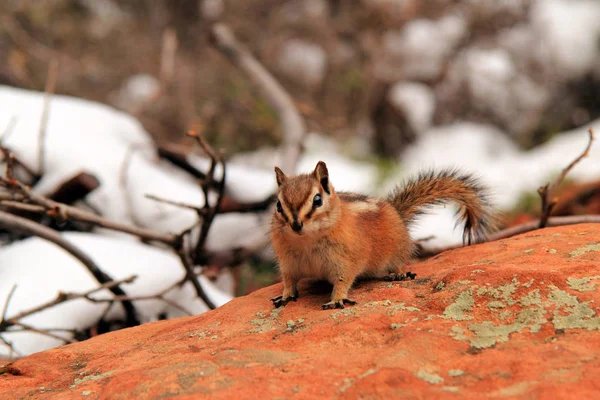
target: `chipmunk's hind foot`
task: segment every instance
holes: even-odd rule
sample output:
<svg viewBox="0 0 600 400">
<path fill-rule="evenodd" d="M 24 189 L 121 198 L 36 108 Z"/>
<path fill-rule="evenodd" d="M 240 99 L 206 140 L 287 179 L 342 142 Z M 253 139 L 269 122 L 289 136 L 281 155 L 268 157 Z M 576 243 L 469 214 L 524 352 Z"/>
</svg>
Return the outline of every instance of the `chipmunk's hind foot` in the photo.
<svg viewBox="0 0 600 400">
<path fill-rule="evenodd" d="M 405 273 L 392 273 L 381 278 L 385 281 L 397 281 L 414 280 L 416 276 L 416 274 L 409 271 Z"/>
<path fill-rule="evenodd" d="M 357 304 L 357 302 L 353 300 L 346 298 L 345 298 L 338 301 L 333 301 L 326 303 L 322 305 L 323 310 L 331 309 L 335 309 L 337 308 L 342 309 L 346 308 L 344 306 L 345 304 L 349 305 L 353 305 Z"/>
<path fill-rule="evenodd" d="M 269 300 L 272 301 L 275 308 L 279 308 L 279 307 L 287 305 L 288 301 L 292 301 L 296 302 L 298 297 L 298 295 L 293 296 L 289 296 L 284 299 L 282 295 L 274 297 Z"/>
</svg>

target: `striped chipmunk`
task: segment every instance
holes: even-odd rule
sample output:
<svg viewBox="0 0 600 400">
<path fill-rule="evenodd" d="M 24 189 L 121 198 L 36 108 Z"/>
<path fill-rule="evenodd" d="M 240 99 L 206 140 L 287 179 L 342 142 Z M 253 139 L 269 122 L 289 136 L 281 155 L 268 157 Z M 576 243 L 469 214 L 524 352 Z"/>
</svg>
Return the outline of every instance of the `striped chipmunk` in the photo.
<svg viewBox="0 0 600 400">
<path fill-rule="evenodd" d="M 298 299 L 298 282 L 304 278 L 327 280 L 333 285 L 331 301 L 322 305 L 323 309 L 337 308 L 357 304 L 347 295 L 356 278 L 381 278 L 389 280 L 401 280 L 406 276 L 401 273 L 403 267 L 412 256 L 416 248 L 409 235 L 407 228 L 417 216 L 424 213 L 423 207 L 453 201 L 460 206 L 460 222 L 464 222 L 463 242 L 481 241 L 495 226 L 495 220 L 488 203 L 486 191 L 473 176 L 454 170 L 422 173 L 394 190 L 384 199 L 372 198 L 361 194 L 335 191 L 325 163 L 320 161 L 312 173 L 287 177 L 280 168 L 275 167 L 276 180 L 278 185 L 277 202 L 271 225 L 271 240 L 278 260 L 284 288 L 282 295 L 271 299 L 275 307 L 285 306 L 289 301 Z"/>
</svg>

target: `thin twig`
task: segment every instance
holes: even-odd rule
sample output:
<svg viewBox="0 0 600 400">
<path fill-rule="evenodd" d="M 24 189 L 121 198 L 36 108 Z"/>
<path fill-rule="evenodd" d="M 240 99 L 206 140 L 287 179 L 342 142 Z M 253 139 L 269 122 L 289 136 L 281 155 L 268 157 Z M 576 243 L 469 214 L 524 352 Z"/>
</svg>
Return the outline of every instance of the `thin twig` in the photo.
<svg viewBox="0 0 600 400">
<path fill-rule="evenodd" d="M 9 360 L 12 360 L 13 358 L 13 354 L 15 354 L 19 357 L 23 356 L 24 355 L 14 349 L 14 347 L 12 343 L 8 341 L 0 335 L 0 340 L 5 346 L 9 348 L 10 353 L 9 354 Z"/>
<path fill-rule="evenodd" d="M 191 130 L 185 134 L 195 139 L 204 152 L 210 157 L 211 162 L 208 173 L 206 175 L 206 179 L 200 182 L 203 191 L 205 203 L 201 210 L 197 212 L 202 219 L 199 238 L 196 244 L 194 254 L 194 260 L 196 264 L 203 264 L 206 260 L 206 253 L 205 244 L 214 218 L 220 211 L 221 204 L 224 196 L 226 176 L 226 165 L 222 153 L 218 153 L 208 144 L 203 135 L 195 131 Z M 222 168 L 222 175 L 217 184 L 218 195 L 216 204 L 212 207 L 210 206 L 209 195 L 210 188 L 215 182 L 215 175 L 216 167 L 219 162 Z"/>
<path fill-rule="evenodd" d="M 92 294 L 105 289 L 109 290 L 121 284 L 126 284 L 131 283 L 136 279 L 136 275 L 122 279 L 108 282 L 83 293 L 67 293 L 59 292 L 56 298 L 28 310 L 23 311 L 9 318 L 3 320 L 3 322 L 0 326 L 0 332 L 4 330 L 9 326 L 15 325 L 19 320 L 60 304 L 72 300 L 83 298 L 87 298 Z"/>
<path fill-rule="evenodd" d="M 45 226 L 25 218 L 19 217 L 15 215 L 0 211 L 0 226 L 16 231 L 40 237 L 53 243 L 65 250 L 81 262 L 101 285 L 108 284 L 114 280 L 107 274 L 88 256 L 76 246 L 62 237 L 59 233 Z M 128 325 L 133 326 L 140 324 L 137 317 L 135 308 L 131 302 L 123 300 L 122 304 L 126 314 Z M 108 288 L 115 296 L 128 295 L 117 285 Z"/>
<path fill-rule="evenodd" d="M 178 309 L 184 313 L 188 315 L 194 315 L 189 310 L 173 301 L 164 297 L 166 294 L 175 288 L 183 285 L 187 280 L 187 276 L 183 279 L 174 283 L 160 292 L 154 295 L 142 296 L 130 296 L 126 297 L 120 296 L 116 296 L 111 298 L 103 299 L 90 298 L 89 296 L 86 296 L 87 299 L 93 302 L 101 302 L 114 303 L 115 301 L 128 300 L 133 301 L 156 300 L 160 300 Z"/>
<path fill-rule="evenodd" d="M 186 279 L 191 282 L 195 289 L 198 295 L 206 304 L 210 309 L 215 309 L 216 305 L 212 301 L 206 294 L 197 277 L 194 273 L 193 268 L 193 262 L 187 250 L 189 247 L 188 241 L 189 239 L 189 232 L 182 235 L 181 240 L 181 245 L 178 254 L 184 267 L 186 274 Z"/>
<path fill-rule="evenodd" d="M 284 171 L 291 173 L 295 171 L 301 152 L 301 144 L 306 132 L 305 124 L 291 97 L 282 86 L 256 58 L 252 55 L 248 49 L 239 42 L 230 28 L 222 23 L 217 23 L 211 29 L 211 38 L 214 45 L 230 62 L 247 76 L 277 113 L 284 137 L 281 159 L 281 165 Z"/>
<path fill-rule="evenodd" d="M 196 178 L 197 179 L 206 179 L 206 174 L 194 166 L 189 162 L 187 158 L 188 152 L 187 148 L 184 150 L 173 144 L 169 144 L 158 147 L 157 153 L 160 158 L 165 160 Z"/>
<path fill-rule="evenodd" d="M 50 110 L 50 100 L 55 91 L 59 62 L 58 64 L 58 59 L 54 58 L 50 63 L 45 88 L 44 102 L 40 124 L 38 140 L 38 175 L 43 176 L 45 169 L 45 144 L 47 128 Z"/>
<path fill-rule="evenodd" d="M 9 293 L 6 300 L 3 311 L 0 317 L 0 324 L 1 326 L 6 317 L 6 314 L 8 310 L 9 304 L 15 291 L 18 285 L 14 284 Z"/>
<path fill-rule="evenodd" d="M 127 214 L 131 219 L 134 224 L 139 227 L 143 227 L 142 223 L 136 216 L 134 212 L 134 208 L 132 200 L 128 190 L 129 178 L 128 179 L 129 169 L 136 151 L 140 150 L 140 146 L 133 145 L 129 147 L 120 167 L 119 178 L 119 183 L 121 191 L 123 195 L 126 206 L 126 210 Z"/>
<path fill-rule="evenodd" d="M 21 327 L 26 331 L 28 331 L 36 333 L 58 340 L 63 341 L 68 344 L 69 343 L 75 343 L 76 341 L 77 340 L 65 338 L 61 336 L 54 334 L 43 329 L 39 329 L 27 324 L 25 324 L 21 322 L 16 322 L 12 325 L 15 326 Z"/>
<path fill-rule="evenodd" d="M 202 207 L 197 206 L 187 203 L 170 200 L 166 199 L 150 194 L 146 194 L 145 197 L 151 200 L 163 203 L 182 208 L 189 209 L 194 211 L 200 215 L 200 216 L 204 214 L 204 211 Z"/>
<path fill-rule="evenodd" d="M 551 185 L 547 184 L 539 188 L 538 191 L 542 202 L 541 211 L 541 216 L 539 222 L 539 229 L 547 226 L 548 219 L 554 207 L 557 203 L 557 199 L 554 197 L 556 190 L 574 166 L 580 162 L 583 158 L 587 157 L 591 148 L 594 137 L 594 133 L 592 127 L 589 130 L 589 141 L 584 151 L 565 168 L 564 168 L 559 176 Z"/>
<path fill-rule="evenodd" d="M 117 296 L 114 298 L 108 299 L 88 299 L 95 303 L 113 303 L 116 301 L 128 300 L 131 301 L 140 301 L 159 300 L 165 303 L 170 305 L 175 308 L 187 315 L 193 315 L 193 313 L 188 310 L 184 307 L 177 303 L 165 297 L 161 294 L 155 294 L 157 295 L 139 296 Z"/>
</svg>

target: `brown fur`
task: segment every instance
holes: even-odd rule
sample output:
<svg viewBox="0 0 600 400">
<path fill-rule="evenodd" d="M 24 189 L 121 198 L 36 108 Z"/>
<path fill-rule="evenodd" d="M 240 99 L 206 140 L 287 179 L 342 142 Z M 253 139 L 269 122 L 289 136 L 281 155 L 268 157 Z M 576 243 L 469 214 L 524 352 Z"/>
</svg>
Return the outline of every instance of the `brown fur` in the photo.
<svg viewBox="0 0 600 400">
<path fill-rule="evenodd" d="M 325 163 L 319 162 L 313 173 L 287 177 L 276 167 L 277 180 L 279 187 L 278 196 L 281 212 L 275 211 L 272 221 L 271 240 L 278 259 L 284 285 L 283 295 L 274 303 L 284 305 L 289 300 L 298 297 L 297 283 L 304 278 L 326 279 L 334 285 L 331 301 L 323 307 L 342 307 L 352 284 L 358 277 L 381 277 L 393 272 L 397 274 L 414 253 L 414 246 L 408 234 L 407 225 L 419 213 L 422 206 L 452 199 L 464 208 L 465 232 L 482 237 L 491 223 L 482 191 L 470 176 L 461 176 L 453 171 L 423 175 L 390 195 L 386 201 L 352 193 L 336 193 L 330 181 Z M 323 201 L 321 207 L 313 207 L 314 198 L 318 194 Z M 292 229 L 292 224 L 301 224 L 301 229 L 297 232 Z"/>
</svg>

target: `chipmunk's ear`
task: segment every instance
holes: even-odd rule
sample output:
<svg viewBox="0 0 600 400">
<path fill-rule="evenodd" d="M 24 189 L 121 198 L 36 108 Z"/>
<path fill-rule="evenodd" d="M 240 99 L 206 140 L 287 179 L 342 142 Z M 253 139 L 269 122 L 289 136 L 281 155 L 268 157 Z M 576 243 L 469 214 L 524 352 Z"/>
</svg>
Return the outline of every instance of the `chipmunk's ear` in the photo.
<svg viewBox="0 0 600 400">
<path fill-rule="evenodd" d="M 280 186 L 286 181 L 287 177 L 279 167 L 275 166 L 274 171 L 275 169 L 276 178 L 278 186 Z"/>
<path fill-rule="evenodd" d="M 326 165 L 324 161 L 319 161 L 316 166 L 315 170 L 313 171 L 313 175 L 317 178 L 324 190 L 329 194 L 331 194 L 329 178 L 328 170 Z"/>
</svg>

